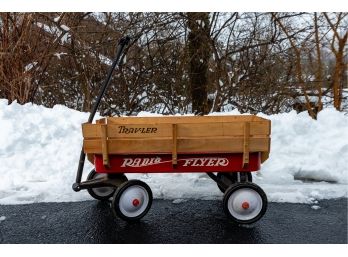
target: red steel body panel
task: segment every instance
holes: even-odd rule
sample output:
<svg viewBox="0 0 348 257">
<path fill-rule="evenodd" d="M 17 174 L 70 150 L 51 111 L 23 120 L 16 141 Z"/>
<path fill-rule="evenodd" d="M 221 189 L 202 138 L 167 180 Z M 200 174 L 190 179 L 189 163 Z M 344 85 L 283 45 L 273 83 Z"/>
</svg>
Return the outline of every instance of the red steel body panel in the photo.
<svg viewBox="0 0 348 257">
<path fill-rule="evenodd" d="M 250 172 L 259 170 L 261 165 L 261 155 L 260 151 L 255 153 L 250 153 L 249 160 L 249 164 L 244 167 L 242 165 L 243 157 L 243 153 L 203 154 L 178 154 L 177 161 L 177 165 L 173 166 L 172 163 L 172 154 L 122 155 L 109 155 L 110 168 L 103 165 L 103 160 L 102 155 L 94 155 L 94 161 L 96 172 L 103 173 L 172 173 L 195 172 L 229 172 L 246 171 Z"/>
</svg>

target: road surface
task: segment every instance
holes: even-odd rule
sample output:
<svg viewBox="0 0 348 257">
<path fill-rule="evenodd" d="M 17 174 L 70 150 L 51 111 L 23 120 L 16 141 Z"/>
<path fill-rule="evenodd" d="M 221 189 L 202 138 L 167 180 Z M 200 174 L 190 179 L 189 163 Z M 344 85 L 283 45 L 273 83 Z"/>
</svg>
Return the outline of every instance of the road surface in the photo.
<svg viewBox="0 0 348 257">
<path fill-rule="evenodd" d="M 119 219 L 114 219 L 108 203 L 93 201 L 62 203 L 39 203 L 23 205 L 0 205 L 0 243 L 342 243 L 347 244 L 347 199 L 327 200 L 319 202 L 320 209 L 313 209 L 309 204 L 269 203 L 267 213 L 258 223 L 247 226 L 238 226 L 230 223 L 223 212 L 221 201 L 188 200 L 177 204 L 167 200 L 154 200 L 152 207 L 148 214 L 138 223 L 129 224 Z"/>
</svg>

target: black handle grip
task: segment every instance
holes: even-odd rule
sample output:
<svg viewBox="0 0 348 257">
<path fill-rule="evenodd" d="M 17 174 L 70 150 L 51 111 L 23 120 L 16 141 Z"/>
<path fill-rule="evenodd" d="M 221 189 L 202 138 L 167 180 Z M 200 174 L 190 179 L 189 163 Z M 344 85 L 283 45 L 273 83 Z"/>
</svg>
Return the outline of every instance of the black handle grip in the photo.
<svg viewBox="0 0 348 257">
<path fill-rule="evenodd" d="M 118 44 L 118 45 L 122 45 L 125 46 L 129 44 L 131 38 L 128 36 L 124 36 L 126 37 L 121 38 Z"/>
</svg>

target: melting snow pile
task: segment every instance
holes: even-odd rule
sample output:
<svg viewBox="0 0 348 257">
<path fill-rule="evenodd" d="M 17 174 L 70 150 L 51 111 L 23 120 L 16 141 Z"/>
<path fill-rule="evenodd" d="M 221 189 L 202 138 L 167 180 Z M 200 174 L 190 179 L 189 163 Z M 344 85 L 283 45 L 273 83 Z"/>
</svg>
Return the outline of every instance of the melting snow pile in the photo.
<svg viewBox="0 0 348 257">
<path fill-rule="evenodd" d="M 71 186 L 75 179 L 78 160 L 82 141 L 81 124 L 87 120 L 89 114 L 76 111 L 63 106 L 57 106 L 50 108 L 29 104 L 22 106 L 16 103 L 7 106 L 7 100 L 0 100 L 0 204 L 16 204 L 37 202 L 68 201 L 75 201 L 92 199 L 86 191 L 76 192 L 72 191 Z M 298 114 L 294 112 L 269 116 L 259 115 L 272 120 L 272 138 L 270 158 L 262 166 L 261 171 L 253 174 L 253 180 L 265 190 L 269 201 L 282 202 L 317 203 L 317 200 L 344 197 L 348 196 L 348 116 L 331 109 L 326 109 L 319 114 L 317 121 L 312 120 L 306 113 Z M 222 195 L 214 182 L 203 173 L 197 174 L 129 174 L 127 178 L 138 178 L 149 184 L 153 191 L 155 198 L 173 199 L 176 203 L 188 198 L 205 199 L 221 199 Z M 84 180 L 92 166 L 86 160 Z M 215 115 L 239 114 L 236 111 L 227 113 L 216 113 Z M 155 114 L 145 113 L 140 113 L 141 116 L 150 116 Z"/>
</svg>

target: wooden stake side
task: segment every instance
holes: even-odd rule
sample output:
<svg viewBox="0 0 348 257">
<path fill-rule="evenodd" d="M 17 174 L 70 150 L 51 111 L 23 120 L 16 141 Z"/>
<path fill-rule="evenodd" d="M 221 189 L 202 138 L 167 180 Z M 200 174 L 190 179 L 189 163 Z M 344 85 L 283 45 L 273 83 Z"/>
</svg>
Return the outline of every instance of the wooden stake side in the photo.
<svg viewBox="0 0 348 257">
<path fill-rule="evenodd" d="M 102 151 L 103 161 L 103 165 L 109 167 L 110 163 L 109 162 L 108 142 L 107 133 L 107 126 L 106 124 L 102 124 L 100 125 L 101 135 L 101 141 Z"/>
<path fill-rule="evenodd" d="M 243 151 L 243 167 L 247 167 L 245 166 L 249 164 L 249 157 L 250 139 L 250 124 L 249 122 L 245 122 L 244 125 L 244 134 Z"/>
<path fill-rule="evenodd" d="M 104 164 L 109 165 L 109 154 L 152 154 L 171 153 L 173 165 L 177 163 L 177 155 L 184 153 L 243 153 L 243 165 L 249 164 L 249 153 L 254 152 L 261 152 L 261 161 L 263 162 L 268 158 L 270 149 L 270 131 L 271 121 L 251 115 L 241 115 L 239 116 L 196 116 L 192 117 L 188 116 L 180 117 L 173 116 L 169 117 L 134 117 L 108 118 L 99 120 L 97 124 L 83 123 L 82 128 L 84 139 L 84 151 L 88 154 L 102 154 Z"/>
<path fill-rule="evenodd" d="M 174 167 L 177 165 L 177 124 L 172 124 L 173 143 L 172 156 L 172 163 Z"/>
</svg>

